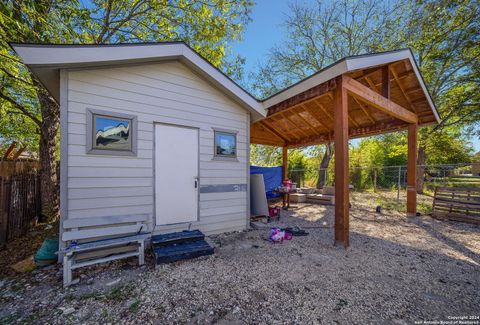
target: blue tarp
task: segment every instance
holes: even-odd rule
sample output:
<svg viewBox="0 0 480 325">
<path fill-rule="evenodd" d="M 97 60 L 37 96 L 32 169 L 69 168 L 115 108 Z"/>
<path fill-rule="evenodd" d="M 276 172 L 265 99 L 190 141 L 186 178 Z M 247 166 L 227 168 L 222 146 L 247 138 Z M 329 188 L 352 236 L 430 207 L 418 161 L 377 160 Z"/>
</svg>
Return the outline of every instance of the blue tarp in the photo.
<svg viewBox="0 0 480 325">
<path fill-rule="evenodd" d="M 270 167 L 250 166 L 250 174 L 263 174 L 264 181 L 267 198 L 274 198 L 279 196 L 279 194 L 272 191 L 282 184 L 282 166 L 274 167 Z"/>
</svg>

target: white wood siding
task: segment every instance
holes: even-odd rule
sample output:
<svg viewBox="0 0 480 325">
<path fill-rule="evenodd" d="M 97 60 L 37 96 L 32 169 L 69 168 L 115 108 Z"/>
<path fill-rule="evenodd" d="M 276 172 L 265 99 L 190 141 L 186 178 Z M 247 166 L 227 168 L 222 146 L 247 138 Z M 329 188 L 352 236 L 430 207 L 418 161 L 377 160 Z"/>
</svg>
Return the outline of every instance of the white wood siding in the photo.
<svg viewBox="0 0 480 325">
<path fill-rule="evenodd" d="M 150 229 L 154 229 L 154 180 L 153 175 L 154 123 L 166 123 L 199 128 L 200 144 L 200 185 L 235 184 L 248 184 L 248 112 L 181 63 L 177 62 L 162 63 L 89 70 L 68 71 L 68 141 L 67 218 L 78 218 L 147 213 L 151 216 Z M 87 108 L 134 115 L 138 117 L 137 156 L 86 155 Z M 200 193 L 200 219 L 190 228 L 198 228 L 208 234 L 243 229 L 247 223 L 247 192 Z M 238 161 L 224 161 L 212 160 L 214 151 L 214 136 L 212 127 L 237 131 L 237 151 Z M 189 225 L 180 225 L 157 227 L 156 232 L 183 230 Z"/>
</svg>

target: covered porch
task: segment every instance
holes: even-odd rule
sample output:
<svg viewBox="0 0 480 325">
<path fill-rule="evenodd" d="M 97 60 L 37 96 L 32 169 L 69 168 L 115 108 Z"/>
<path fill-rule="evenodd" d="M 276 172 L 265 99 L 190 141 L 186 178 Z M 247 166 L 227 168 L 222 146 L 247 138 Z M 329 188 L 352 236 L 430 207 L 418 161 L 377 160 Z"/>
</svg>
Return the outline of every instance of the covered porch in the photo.
<svg viewBox="0 0 480 325">
<path fill-rule="evenodd" d="M 411 53 L 409 49 L 398 51 L 350 57 L 341 60 L 263 101 L 267 114 L 266 118 L 252 122 L 250 137 L 250 143 L 283 147 L 283 178 L 286 179 L 288 174 L 288 149 L 328 143 L 334 143 L 335 161 L 335 227 L 334 236 L 335 243 L 349 247 L 349 163 L 348 140 L 390 132 L 408 130 L 407 206 L 407 215 L 416 215 L 416 172 L 418 127 L 439 122 L 438 115 Z"/>
</svg>

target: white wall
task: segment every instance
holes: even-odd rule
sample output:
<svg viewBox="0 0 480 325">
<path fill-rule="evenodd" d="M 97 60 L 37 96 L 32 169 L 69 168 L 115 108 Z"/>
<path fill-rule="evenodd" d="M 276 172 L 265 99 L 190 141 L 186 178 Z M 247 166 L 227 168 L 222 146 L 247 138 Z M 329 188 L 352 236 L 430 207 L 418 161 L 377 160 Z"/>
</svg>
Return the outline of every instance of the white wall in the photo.
<svg viewBox="0 0 480 325">
<path fill-rule="evenodd" d="M 151 230 L 153 226 L 154 200 L 153 156 L 154 122 L 175 124 L 200 128 L 200 185 L 233 184 L 247 184 L 248 174 L 248 138 L 249 117 L 246 111 L 187 67 L 177 61 L 152 64 L 68 72 L 68 109 L 67 214 L 67 218 L 91 217 L 146 213 L 150 214 Z M 138 117 L 137 157 L 86 155 L 86 112 L 88 108 L 134 115 Z M 244 229 L 247 223 L 247 192 L 200 193 L 200 222 L 191 226 L 207 233 Z M 237 131 L 237 148 L 238 162 L 213 160 L 214 143 L 212 127 Z M 184 224 L 156 229 L 163 231 L 170 231 L 187 229 Z"/>
</svg>

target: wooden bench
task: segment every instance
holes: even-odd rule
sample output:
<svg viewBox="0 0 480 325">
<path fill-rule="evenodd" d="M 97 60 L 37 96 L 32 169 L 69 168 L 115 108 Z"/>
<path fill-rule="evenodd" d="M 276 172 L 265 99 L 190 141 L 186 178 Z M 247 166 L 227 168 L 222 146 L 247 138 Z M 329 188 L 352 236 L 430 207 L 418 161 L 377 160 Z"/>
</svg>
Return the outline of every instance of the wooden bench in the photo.
<svg viewBox="0 0 480 325">
<path fill-rule="evenodd" d="M 308 194 L 307 197 L 307 202 L 310 203 L 315 203 L 325 205 L 334 205 L 335 203 L 335 191 L 334 187 L 330 186 L 324 186 L 321 191 L 321 193 L 316 193 Z"/>
<path fill-rule="evenodd" d="M 66 248 L 59 251 L 63 256 L 63 272 L 64 286 L 70 285 L 72 281 L 72 270 L 86 266 L 133 256 L 138 256 L 140 266 L 144 264 L 144 256 L 145 240 L 150 237 L 145 223 L 148 219 L 148 215 L 126 215 L 124 216 L 112 216 L 68 219 L 63 221 L 63 230 L 62 239 L 66 244 Z M 120 248 L 125 247 L 135 243 L 135 250 L 125 251 L 122 252 Z M 84 258 L 77 259 L 81 254 Z"/>
<path fill-rule="evenodd" d="M 480 224 L 480 189 L 476 188 L 442 187 L 436 187 L 435 190 L 433 205 L 433 210 L 432 217 L 440 219 L 446 219 L 476 224 Z"/>
</svg>

